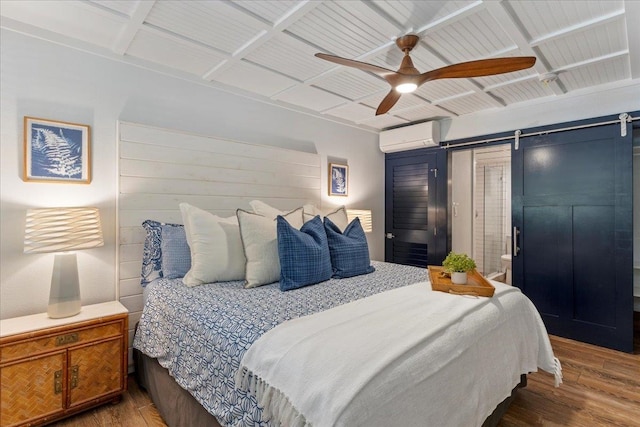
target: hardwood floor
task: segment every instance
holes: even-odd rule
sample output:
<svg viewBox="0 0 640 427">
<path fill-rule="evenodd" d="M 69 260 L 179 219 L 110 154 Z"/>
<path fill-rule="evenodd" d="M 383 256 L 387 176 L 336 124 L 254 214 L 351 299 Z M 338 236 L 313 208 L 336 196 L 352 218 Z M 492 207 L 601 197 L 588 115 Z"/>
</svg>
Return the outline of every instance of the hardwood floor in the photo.
<svg viewBox="0 0 640 427">
<path fill-rule="evenodd" d="M 515 399 L 500 423 L 499 427 L 530 426 L 640 426 L 640 316 L 636 312 L 635 325 L 635 354 L 628 354 L 553 336 L 551 340 L 555 355 L 560 359 L 563 367 L 564 383 L 558 388 L 554 388 L 552 375 L 543 372 L 529 374 L 527 387 L 518 391 Z M 146 392 L 140 390 L 130 375 L 128 390 L 119 404 L 106 405 L 52 425 L 60 427 L 127 426 L 136 427 L 166 427 Z"/>
<path fill-rule="evenodd" d="M 640 344 L 636 339 L 635 354 L 623 353 L 562 338 L 551 336 L 551 342 L 556 356 L 560 359 L 563 369 L 563 384 L 558 388 L 554 388 L 552 375 L 542 372 L 529 374 L 527 387 L 518 391 L 515 399 L 499 425 L 499 427 L 526 426 L 640 426 Z"/>
<path fill-rule="evenodd" d="M 115 404 L 107 404 L 52 424 L 50 426 L 63 427 L 114 427 L 118 426 L 129 427 L 166 427 L 156 408 L 150 399 L 147 393 L 139 388 L 132 374 L 128 379 L 128 389 L 119 403 Z"/>
</svg>

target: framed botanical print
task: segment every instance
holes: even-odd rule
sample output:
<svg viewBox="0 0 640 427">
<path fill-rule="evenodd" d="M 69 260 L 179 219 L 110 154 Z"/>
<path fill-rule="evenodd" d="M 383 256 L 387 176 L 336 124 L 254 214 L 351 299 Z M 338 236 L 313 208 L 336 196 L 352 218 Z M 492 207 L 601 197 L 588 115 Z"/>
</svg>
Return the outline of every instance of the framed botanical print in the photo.
<svg viewBox="0 0 640 427">
<path fill-rule="evenodd" d="M 329 186 L 329 196 L 348 196 L 348 166 L 346 165 L 335 164 L 331 163 L 329 166 Z"/>
<path fill-rule="evenodd" d="M 91 180 L 90 149 L 90 127 L 86 125 L 29 117 L 24 117 L 24 180 L 42 182 L 89 183 Z"/>
</svg>

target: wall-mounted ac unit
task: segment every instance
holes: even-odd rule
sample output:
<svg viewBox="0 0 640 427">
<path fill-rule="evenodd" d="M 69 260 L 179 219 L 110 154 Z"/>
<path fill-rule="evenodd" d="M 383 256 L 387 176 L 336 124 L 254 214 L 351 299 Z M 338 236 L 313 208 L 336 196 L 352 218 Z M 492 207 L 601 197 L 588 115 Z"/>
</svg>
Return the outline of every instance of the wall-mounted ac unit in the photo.
<svg viewBox="0 0 640 427">
<path fill-rule="evenodd" d="M 439 122 L 435 121 L 431 121 L 393 129 L 381 132 L 379 136 L 379 145 L 382 152 L 386 153 L 390 153 L 415 149 L 435 146 L 439 145 L 440 139 L 440 135 Z"/>
</svg>

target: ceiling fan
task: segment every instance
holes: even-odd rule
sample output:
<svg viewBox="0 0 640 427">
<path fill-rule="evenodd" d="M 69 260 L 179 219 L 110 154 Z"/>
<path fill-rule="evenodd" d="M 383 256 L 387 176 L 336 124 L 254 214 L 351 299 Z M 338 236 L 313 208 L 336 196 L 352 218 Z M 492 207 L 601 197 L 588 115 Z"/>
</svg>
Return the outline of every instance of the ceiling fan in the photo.
<svg viewBox="0 0 640 427">
<path fill-rule="evenodd" d="M 406 35 L 396 40 L 396 44 L 405 54 L 399 69 L 395 71 L 374 65 L 358 61 L 321 53 L 315 53 L 316 57 L 342 65 L 356 68 L 376 74 L 383 78 L 392 86 L 391 90 L 381 102 L 375 115 L 385 114 L 396 104 L 402 93 L 409 93 L 414 91 L 421 85 L 432 80 L 447 78 L 467 78 L 494 75 L 516 71 L 532 67 L 536 61 L 536 57 L 511 57 L 488 59 L 465 62 L 451 65 L 423 73 L 419 72 L 414 66 L 409 54 L 418 42 L 419 37 L 415 35 Z"/>
</svg>

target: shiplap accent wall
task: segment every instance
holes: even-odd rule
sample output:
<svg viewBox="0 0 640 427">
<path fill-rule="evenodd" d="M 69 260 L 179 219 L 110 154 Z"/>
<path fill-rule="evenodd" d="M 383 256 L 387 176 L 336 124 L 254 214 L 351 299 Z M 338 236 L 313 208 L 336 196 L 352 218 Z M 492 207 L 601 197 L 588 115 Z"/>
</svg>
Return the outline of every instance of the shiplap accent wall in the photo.
<svg viewBox="0 0 640 427">
<path fill-rule="evenodd" d="M 142 313 L 143 301 L 140 279 L 143 244 L 145 235 L 141 224 L 146 218 L 164 222 L 182 223 L 178 203 L 185 202 L 224 217 L 233 216 L 237 208 L 248 209 L 250 200 L 259 199 L 281 209 L 293 209 L 309 202 L 320 207 L 320 155 L 270 146 L 227 140 L 127 122 L 119 122 L 119 133 L 118 247 L 118 269 L 119 299 L 129 310 L 129 346 L 133 340 L 133 330 Z M 132 367 L 132 352 L 129 348 L 129 362 Z"/>
</svg>

